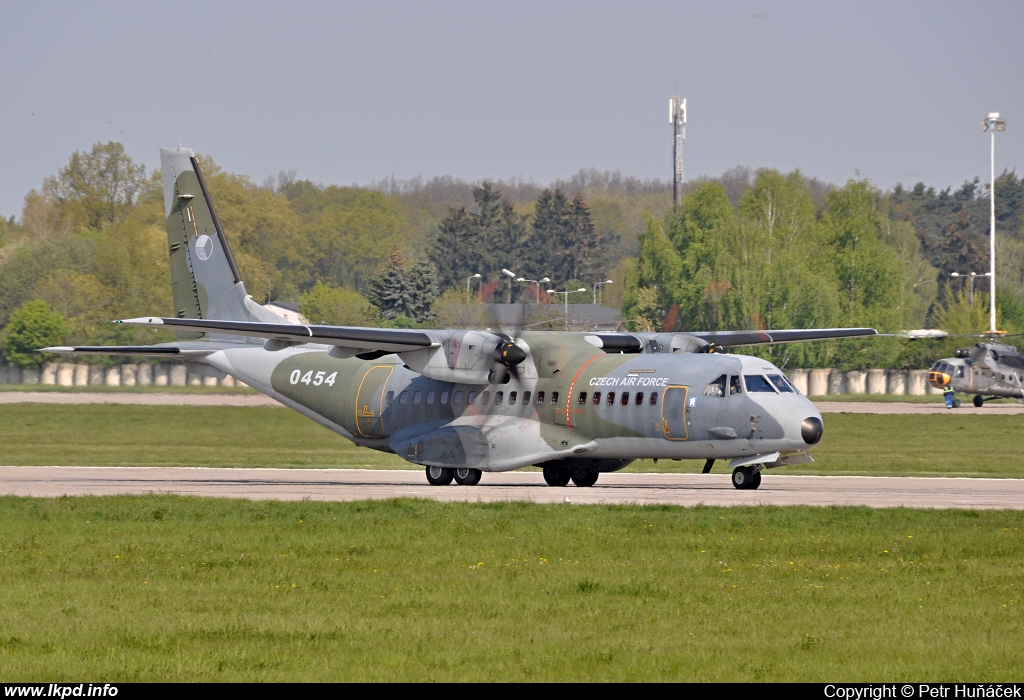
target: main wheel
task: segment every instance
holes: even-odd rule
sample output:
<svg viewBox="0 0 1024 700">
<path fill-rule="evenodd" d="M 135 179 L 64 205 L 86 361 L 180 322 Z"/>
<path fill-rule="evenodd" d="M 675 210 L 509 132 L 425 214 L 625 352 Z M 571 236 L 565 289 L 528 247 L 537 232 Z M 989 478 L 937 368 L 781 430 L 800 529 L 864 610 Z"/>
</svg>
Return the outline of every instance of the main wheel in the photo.
<svg viewBox="0 0 1024 700">
<path fill-rule="evenodd" d="M 973 402 L 974 406 L 979 408 L 983 407 L 984 402 L 984 398 L 979 394 L 973 397 Z"/>
<path fill-rule="evenodd" d="M 570 473 L 568 469 L 557 467 L 549 467 L 543 467 L 543 474 L 545 482 L 550 486 L 559 487 L 567 486 L 570 480 Z"/>
<path fill-rule="evenodd" d="M 747 489 L 756 488 L 753 484 L 755 471 L 753 467 L 747 466 L 741 466 L 733 470 L 732 477 L 732 484 L 737 489 Z"/>
<path fill-rule="evenodd" d="M 482 474 L 481 470 L 465 467 L 462 467 L 454 469 L 454 478 L 457 484 L 465 486 L 472 486 L 478 484 L 481 478 Z"/>
<path fill-rule="evenodd" d="M 600 472 L 581 469 L 574 469 L 571 476 L 573 483 L 578 487 L 589 487 L 594 485 L 598 479 L 599 473 Z"/>
<path fill-rule="evenodd" d="M 426 469 L 426 476 L 430 485 L 437 486 L 442 486 L 450 484 L 454 477 L 453 470 L 449 468 L 445 468 L 436 466 L 428 466 Z"/>
</svg>

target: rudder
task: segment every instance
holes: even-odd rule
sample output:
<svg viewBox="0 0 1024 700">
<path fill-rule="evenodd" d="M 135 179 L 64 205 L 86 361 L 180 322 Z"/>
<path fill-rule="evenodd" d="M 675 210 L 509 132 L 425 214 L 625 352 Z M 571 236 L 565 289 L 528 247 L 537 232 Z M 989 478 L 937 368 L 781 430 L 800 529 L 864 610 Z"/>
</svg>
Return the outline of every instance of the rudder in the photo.
<svg viewBox="0 0 1024 700">
<path fill-rule="evenodd" d="M 254 302 L 248 297 L 193 151 L 180 146 L 176 149 L 160 149 L 174 306 L 176 317 L 240 321 L 282 322 L 276 314 Z M 190 337 L 198 337 L 202 334 L 186 333 Z"/>
</svg>

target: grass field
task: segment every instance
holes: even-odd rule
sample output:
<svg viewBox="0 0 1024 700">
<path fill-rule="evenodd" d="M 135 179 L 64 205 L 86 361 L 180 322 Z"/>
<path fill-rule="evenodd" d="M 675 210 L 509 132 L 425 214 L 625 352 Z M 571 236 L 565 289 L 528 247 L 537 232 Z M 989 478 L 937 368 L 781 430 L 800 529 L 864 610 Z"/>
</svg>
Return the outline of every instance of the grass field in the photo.
<svg viewBox="0 0 1024 700">
<path fill-rule="evenodd" d="M 268 407 L 186 407 L 111 405 L 0 404 L 0 465 L 291 467 L 420 469 L 391 455 L 360 448 L 290 410 Z M 815 464 L 779 469 L 780 474 L 959 476 L 1024 478 L 1024 461 L 1018 440 L 1024 416 L 970 415 L 954 413 L 935 415 L 826 414 L 824 442 L 814 449 Z M 649 460 L 633 463 L 629 471 L 699 472 L 704 462 L 662 460 L 655 464 Z"/>
<path fill-rule="evenodd" d="M 0 674 L 7 681 L 222 681 L 503 681 L 1023 681 L 1020 651 L 1024 646 L 1022 513 L 821 508 L 698 508 L 442 503 L 407 500 L 356 503 L 258 502 L 156 496 L 42 499 L 0 497 Z"/>
</svg>

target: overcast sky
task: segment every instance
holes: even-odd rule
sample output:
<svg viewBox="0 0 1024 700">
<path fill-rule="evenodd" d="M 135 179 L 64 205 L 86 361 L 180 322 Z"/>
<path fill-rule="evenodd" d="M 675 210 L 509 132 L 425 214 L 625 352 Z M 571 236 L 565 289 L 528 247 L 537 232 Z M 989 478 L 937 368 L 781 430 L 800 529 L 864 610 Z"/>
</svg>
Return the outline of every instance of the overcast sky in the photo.
<svg viewBox="0 0 1024 700">
<path fill-rule="evenodd" d="M 1009 125 L 996 141 L 997 171 L 1024 164 L 1024 3 L 1018 1 L 964 2 L 766 2 L 385 2 L 4 2 L 0 3 L 0 119 L 4 155 L 0 173 L 0 216 L 20 215 L 24 195 L 66 164 L 72 153 L 109 140 L 121 141 L 135 160 L 157 168 L 158 148 L 181 143 L 258 182 L 283 169 L 320 183 L 366 183 L 386 177 L 449 175 L 467 179 L 522 177 L 543 184 L 589 166 L 645 178 L 671 179 L 671 139 L 667 100 L 677 92 L 689 101 L 685 164 L 687 176 L 716 175 L 735 165 L 793 170 L 836 183 L 863 176 L 883 188 L 920 181 L 941 188 L 989 173 L 989 143 L 978 123 L 988 111 L 1000 111 Z"/>
</svg>

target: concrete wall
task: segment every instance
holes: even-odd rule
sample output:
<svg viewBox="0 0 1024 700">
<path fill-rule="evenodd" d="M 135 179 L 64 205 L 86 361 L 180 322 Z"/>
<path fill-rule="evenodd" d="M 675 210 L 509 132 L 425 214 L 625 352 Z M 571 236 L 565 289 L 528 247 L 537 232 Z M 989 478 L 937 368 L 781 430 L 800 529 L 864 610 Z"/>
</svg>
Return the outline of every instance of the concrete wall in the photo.
<svg viewBox="0 0 1024 700">
<path fill-rule="evenodd" d="M 218 386 L 233 387 L 241 385 L 229 376 L 208 376 L 192 372 L 183 364 L 160 363 L 156 364 L 143 363 L 107 366 L 67 363 L 45 363 L 41 368 L 25 369 L 17 368 L 0 361 L 0 384 L 27 385 L 46 385 L 70 387 L 89 386 L 127 387 L 168 386 L 184 386 L 188 384 L 214 387 Z"/>
<path fill-rule="evenodd" d="M 0 384 L 36 384 L 63 386 L 90 386 L 103 385 L 112 387 L 183 386 L 233 387 L 240 384 L 231 377 L 194 363 L 146 363 L 105 366 L 65 363 L 46 363 L 40 368 L 23 370 L 0 362 Z M 807 396 L 821 396 L 851 394 L 884 394 L 901 396 L 942 395 L 941 389 L 929 386 L 926 380 L 927 370 L 884 370 L 876 369 L 845 372 L 835 369 L 798 369 L 789 370 L 788 375 L 799 390 Z"/>
</svg>

